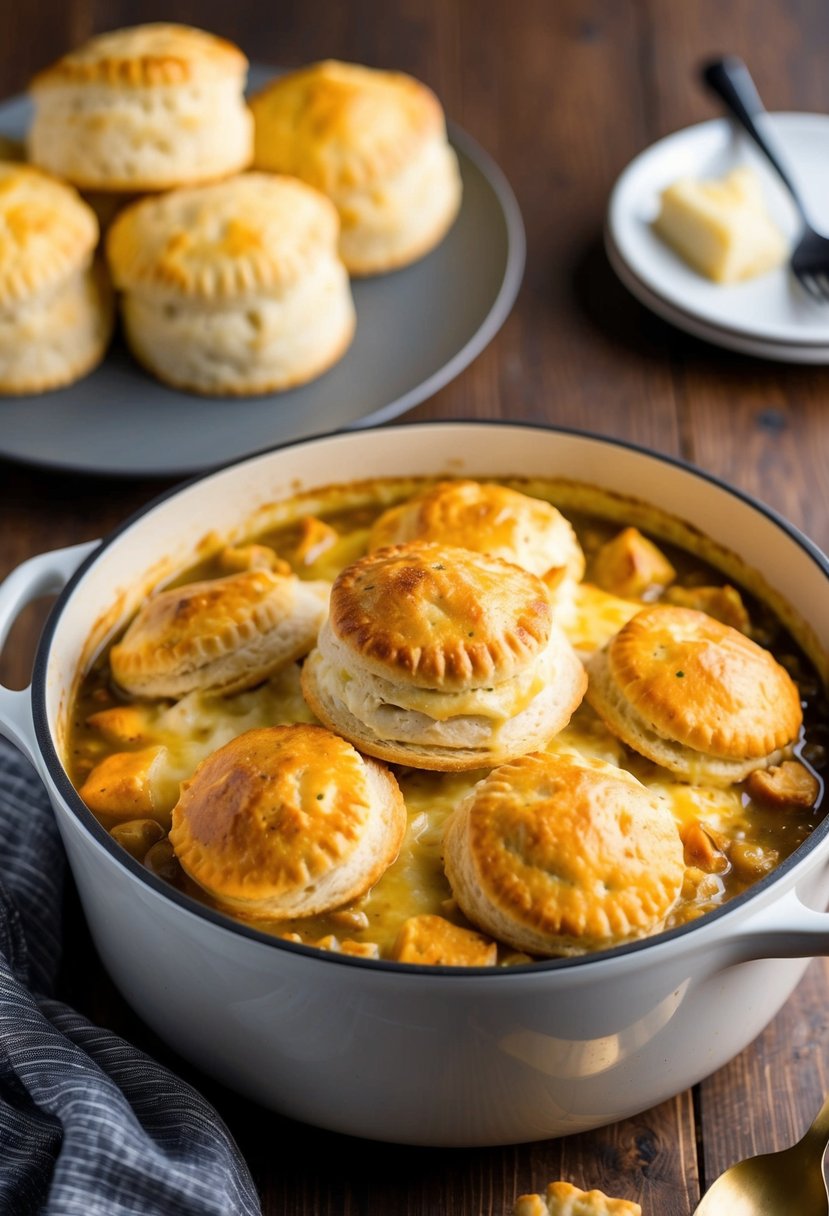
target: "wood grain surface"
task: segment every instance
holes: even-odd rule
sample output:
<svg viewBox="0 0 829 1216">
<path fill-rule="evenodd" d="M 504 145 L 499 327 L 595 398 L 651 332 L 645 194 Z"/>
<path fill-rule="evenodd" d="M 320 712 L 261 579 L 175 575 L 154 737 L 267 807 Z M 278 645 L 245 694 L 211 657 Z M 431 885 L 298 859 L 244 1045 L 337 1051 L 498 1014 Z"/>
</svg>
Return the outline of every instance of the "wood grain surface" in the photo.
<svg viewBox="0 0 829 1216">
<path fill-rule="evenodd" d="M 615 279 L 602 250 L 602 229 L 608 194 L 617 175 L 633 156 L 661 136 L 718 113 L 697 83 L 697 65 L 711 55 L 734 51 L 747 60 L 770 110 L 829 111 L 829 11 L 824 0 L 310 0 L 265 5 L 259 0 L 172 0 L 160 7 L 134 0 L 32 0 L 0 6 L 0 95 L 21 91 L 33 72 L 95 31 L 161 17 L 205 26 L 238 42 L 254 59 L 289 66 L 328 56 L 411 72 L 435 88 L 452 120 L 472 134 L 500 163 L 518 196 L 529 238 L 526 275 L 514 312 L 490 346 L 456 380 L 410 414 L 412 418 L 464 417 L 526 419 L 618 436 L 690 460 L 756 496 L 787 516 L 824 548 L 829 548 L 829 369 L 767 362 L 723 351 L 677 332 L 641 307 Z M 636 1118 L 589 1134 L 525 1146 L 469 1151 L 415 1149 L 364 1143 L 293 1124 L 245 1103 L 173 1059 L 122 1003 L 97 964 L 77 909 L 69 908 L 63 991 L 82 1011 L 142 1044 L 202 1088 L 231 1126 L 251 1166 L 268 1216 L 507 1216 L 517 1195 L 560 1177 L 641 1202 L 646 1216 L 688 1216 L 706 1184 L 735 1158 L 792 1143 L 813 1119 L 829 1083 L 829 963 L 817 960 L 779 1016 L 742 1056 L 694 1089 Z M 170 483 L 62 475 L 0 462 L 0 578 L 30 554 L 103 534 Z M 20 620 L 0 664 L 3 682 L 22 687 L 46 605 L 34 605 Z"/>
</svg>

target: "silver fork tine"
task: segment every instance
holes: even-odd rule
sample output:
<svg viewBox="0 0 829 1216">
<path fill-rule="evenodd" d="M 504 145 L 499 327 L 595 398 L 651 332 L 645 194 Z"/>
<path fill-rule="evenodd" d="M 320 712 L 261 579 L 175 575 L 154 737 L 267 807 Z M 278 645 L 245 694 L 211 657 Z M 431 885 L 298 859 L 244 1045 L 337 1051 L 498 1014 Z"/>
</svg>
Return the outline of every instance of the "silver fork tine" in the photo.
<svg viewBox="0 0 829 1216">
<path fill-rule="evenodd" d="M 815 279 L 811 274 L 804 271 L 797 271 L 796 276 L 801 285 L 812 298 L 819 302 L 824 302 L 827 297 L 822 292 Z"/>
<path fill-rule="evenodd" d="M 811 276 L 820 300 L 824 303 L 829 299 L 829 292 L 826 287 L 825 278 L 821 273 L 813 272 Z"/>
</svg>

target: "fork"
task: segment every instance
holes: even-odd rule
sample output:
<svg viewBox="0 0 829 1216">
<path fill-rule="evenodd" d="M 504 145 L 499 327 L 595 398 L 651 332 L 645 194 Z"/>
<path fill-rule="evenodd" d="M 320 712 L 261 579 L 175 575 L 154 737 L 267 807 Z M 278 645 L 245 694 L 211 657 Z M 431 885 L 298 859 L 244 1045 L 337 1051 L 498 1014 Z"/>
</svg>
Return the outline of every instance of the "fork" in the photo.
<svg viewBox="0 0 829 1216">
<path fill-rule="evenodd" d="M 810 1127 L 799 1142 L 786 1149 L 749 1158 L 730 1167 L 710 1186 L 692 1216 L 827 1216 L 829 1205 L 823 1167 L 823 1160 L 829 1138 L 829 1099 L 827 1099 Z"/>
<path fill-rule="evenodd" d="M 789 191 L 802 224 L 801 231 L 790 261 L 792 272 L 805 290 L 812 298 L 823 303 L 829 302 L 829 238 L 818 233 L 812 226 L 798 191 L 768 141 L 758 128 L 755 119 L 767 114 L 747 67 L 738 57 L 730 56 L 709 62 L 702 70 L 703 80 L 722 101 L 756 143 Z"/>
</svg>

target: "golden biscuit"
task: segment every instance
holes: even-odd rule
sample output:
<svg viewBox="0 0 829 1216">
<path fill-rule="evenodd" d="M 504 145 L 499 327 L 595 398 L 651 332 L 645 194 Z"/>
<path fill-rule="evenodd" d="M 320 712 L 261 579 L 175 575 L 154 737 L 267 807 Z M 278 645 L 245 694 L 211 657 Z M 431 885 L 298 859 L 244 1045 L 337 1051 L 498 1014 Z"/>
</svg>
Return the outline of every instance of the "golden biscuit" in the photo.
<svg viewBox="0 0 829 1216">
<path fill-rule="evenodd" d="M 661 800 L 626 771 L 604 761 L 536 752 L 501 766 L 474 787 L 451 815 L 444 830 L 444 867 L 456 901 L 467 918 L 485 932 L 519 950 L 540 956 L 574 955 L 615 946 L 658 931 L 680 894 L 685 870 L 682 843 L 673 817 Z"/>
<path fill-rule="evenodd" d="M 799 694 L 794 682 L 771 654 L 740 632 L 697 610 L 656 604 L 638 613 L 589 661 L 588 701 L 606 724 L 624 743 L 688 782 L 702 780 L 721 785 L 743 780 L 752 770 L 778 763 L 797 738 L 803 720 Z"/>
<path fill-rule="evenodd" d="M 395 779 L 383 765 L 361 756 L 348 742 L 315 725 L 291 725 L 254 729 L 236 737 L 201 763 L 192 778 L 182 784 L 181 796 L 173 811 L 170 838 L 181 867 L 222 906 L 252 917 L 282 919 L 319 914 L 359 897 L 375 883 L 397 856 L 406 826 L 406 808 Z"/>
<path fill-rule="evenodd" d="M 610 1197 L 595 1188 L 586 1192 L 566 1182 L 558 1181 L 548 1184 L 545 1197 L 537 1194 L 520 1196 L 516 1201 L 513 1216 L 642 1216 L 642 1208 L 638 1203 Z"/>
<path fill-rule="evenodd" d="M 183 25 L 152 23 L 100 34 L 35 76 L 30 87 L 35 112 L 27 141 L 32 162 L 87 190 L 110 192 L 136 192 L 162 190 L 211 180 L 237 172 L 251 163 L 253 124 L 243 96 L 249 63 L 235 45 L 204 31 Z"/>
<path fill-rule="evenodd" d="M 448 142 L 442 107 L 432 92 L 423 84 L 406 75 L 327 60 L 277 78 L 251 99 L 255 125 L 255 167 L 295 175 L 330 196 L 341 216 L 340 253 L 351 274 L 375 274 L 406 265 L 427 253 L 442 239 L 458 212 L 462 189 L 457 159 Z"/>
<path fill-rule="evenodd" d="M 459 771 L 489 765 L 541 746 L 561 730 L 582 698 L 587 677 L 575 653 L 555 623 L 544 584 L 534 575 L 499 559 L 442 544 L 411 544 L 376 550 L 344 570 L 333 585 L 329 616 L 320 633 L 317 649 L 306 659 L 302 674 L 303 694 L 318 718 L 373 756 L 422 768 Z"/>
<path fill-rule="evenodd" d="M 546 647 L 551 630 L 550 609 L 544 589 L 537 579 L 503 561 L 442 544 L 417 544 L 395 546 L 370 554 L 345 569 L 337 579 L 331 601 L 331 620 L 335 635 L 359 656 L 362 663 L 381 675 L 408 678 L 420 686 L 441 691 L 480 688 L 495 679 L 505 679 L 517 674 Z"/>
<path fill-rule="evenodd" d="M 281 575 L 265 569 L 257 569 L 233 575 L 171 588 L 152 596 L 133 619 L 122 639 L 111 649 L 110 660 L 114 680 L 128 692 L 147 697 L 180 697 L 193 690 L 227 693 L 247 688 L 271 676 L 312 648 L 326 611 L 329 588 L 327 581 L 303 582 L 294 575 Z"/>
<path fill-rule="evenodd" d="M 73 188 L 27 165 L 0 161 L 0 394 L 28 394 L 64 386 L 87 374 L 103 357 L 113 328 L 113 302 L 108 283 L 92 260 L 98 237 L 98 224 L 94 214 Z"/>
<path fill-rule="evenodd" d="M 551 504 L 497 484 L 460 480 L 443 482 L 422 491 L 407 501 L 384 512 L 371 527 L 368 549 L 415 541 L 438 542 L 500 557 L 540 576 L 563 568 L 567 577 L 577 582 L 583 577 L 585 560 L 574 531 L 568 520 Z"/>
<path fill-rule="evenodd" d="M 336 251 L 338 220 L 335 209 L 323 195 L 295 179 L 251 172 L 223 182 L 144 199 L 121 212 L 107 233 L 106 252 L 115 285 L 122 293 L 122 315 L 127 339 L 137 359 L 163 381 L 200 393 L 241 395 L 270 392 L 300 384 L 322 373 L 343 354 L 353 338 L 355 315 L 348 277 Z"/>
</svg>

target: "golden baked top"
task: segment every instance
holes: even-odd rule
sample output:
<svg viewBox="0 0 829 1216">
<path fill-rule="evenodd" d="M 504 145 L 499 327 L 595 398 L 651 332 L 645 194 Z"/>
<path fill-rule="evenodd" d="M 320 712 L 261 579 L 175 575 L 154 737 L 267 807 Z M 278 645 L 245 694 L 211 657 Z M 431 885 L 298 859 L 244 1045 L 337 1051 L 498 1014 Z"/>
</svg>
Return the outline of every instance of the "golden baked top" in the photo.
<svg viewBox="0 0 829 1216">
<path fill-rule="evenodd" d="M 631 707 L 658 732 L 694 750 L 721 757 L 739 759 L 765 756 L 795 740 L 802 721 L 800 697 L 794 682 L 772 654 L 735 629 L 693 609 L 656 604 L 633 617 L 608 644 L 607 655 L 610 676 Z"/>
<path fill-rule="evenodd" d="M 0 161 L 0 306 L 20 301 L 57 282 L 86 263 L 91 256 L 98 240 L 99 228 L 94 212 L 81 198 L 75 189 L 39 170 L 20 163 Z"/>
<path fill-rule="evenodd" d="M 121 640 L 111 648 L 110 663 L 115 682 L 139 695 L 176 696 L 195 688 L 228 692 L 251 686 L 311 648 L 325 613 L 328 585 L 325 581 L 303 582 L 293 574 L 286 575 L 265 569 L 257 569 L 171 588 L 149 597 L 134 618 Z"/>
<path fill-rule="evenodd" d="M 185 25 L 158 22 L 110 31 L 96 36 L 37 74 L 31 82 L 31 91 L 55 86 L 93 84 L 127 88 L 141 86 L 207 83 L 233 76 L 245 76 L 249 62 L 241 50 L 232 43 L 203 30 Z"/>
<path fill-rule="evenodd" d="M 674 928 L 723 905 L 784 861 L 806 840 L 822 816 L 823 755 L 813 748 L 825 716 L 822 656 L 803 653 L 794 626 L 751 593 L 752 575 L 740 587 L 722 587 L 723 573 L 700 555 L 719 553 L 711 541 L 695 535 L 684 554 L 662 515 L 653 515 L 677 578 L 663 594 L 686 597 L 673 606 L 722 613 L 748 631 L 768 630 L 772 650 L 798 684 L 804 700 L 803 765 L 789 761 L 788 747 L 750 762 L 718 760 L 658 736 L 612 685 L 607 699 L 631 728 L 625 729 L 601 707 L 581 706 L 561 731 L 583 688 L 569 674 L 571 655 L 577 677 L 597 687 L 592 660 L 627 621 L 653 605 L 608 594 L 587 583 L 573 589 L 571 611 L 550 625 L 548 644 L 510 677 L 478 687 L 418 687 L 403 668 L 367 665 L 360 649 L 336 637 L 327 621 L 302 667 L 292 662 L 276 676 L 232 697 L 194 690 L 173 706 L 167 698 L 126 698 L 111 677 L 109 646 L 99 652 L 68 707 L 63 753 L 72 781 L 93 804 L 105 830 L 152 814 L 165 835 L 180 786 L 207 754 L 243 730 L 278 723 L 323 721 L 336 735 L 392 764 L 408 808 L 410 827 L 396 862 L 356 905 L 274 926 L 272 908 L 239 907 L 245 920 L 262 916 L 265 929 L 320 948 L 375 950 L 380 958 L 487 965 L 477 942 L 428 918 L 440 916 L 460 928 L 445 870 L 444 825 L 486 771 L 532 752 L 575 753 L 612 762 L 615 789 L 627 768 L 671 814 L 687 860 L 681 893 L 659 928 Z M 309 576 L 330 580 L 364 551 L 371 522 L 404 497 L 435 483 L 435 478 L 388 478 L 301 490 L 253 515 L 249 529 L 222 551 L 217 540 L 182 579 L 217 579 L 255 567 L 276 573 L 298 571 L 303 589 Z M 625 504 L 592 489 L 533 479 L 506 484 L 564 506 L 590 558 L 623 527 Z M 512 966 L 536 959 L 535 939 L 521 947 L 476 922 L 476 932 L 498 944 L 498 964 Z M 551 954 L 594 948 L 583 934 L 576 940 L 560 933 L 540 945 Z M 193 894 L 195 888 L 167 854 L 166 880 Z M 464 551 L 464 559 L 496 573 L 514 569 Z M 382 627 L 398 607 L 381 595 L 374 604 Z M 165 863 L 166 837 L 145 863 L 156 874 Z M 637 566 L 646 596 L 653 593 L 653 570 Z M 516 815 L 521 865 L 527 865 L 520 816 Z M 561 644 L 561 634 L 579 647 L 584 664 Z M 564 688 L 566 717 L 552 725 Z M 638 748 L 650 733 L 662 749 Z M 479 885 L 471 865 L 470 890 Z M 205 888 L 204 902 L 217 906 Z"/>
<path fill-rule="evenodd" d="M 447 824 L 444 841 L 446 870 L 456 898 L 470 921 L 519 949 L 543 954 L 574 953 L 611 946 L 658 928 L 680 894 L 685 868 L 682 844 L 670 809 L 630 773 L 609 763 L 565 754 L 533 753 L 498 767 L 469 793 Z"/>
<path fill-rule="evenodd" d="M 298 180 L 261 173 L 248 173 L 217 183 L 178 190 L 132 204 L 117 217 L 107 235 L 106 252 L 116 287 L 122 290 L 143 290 L 208 301 L 232 298 L 253 291 L 281 290 L 290 286 L 324 254 L 335 252 L 339 229 L 338 213 L 326 197 Z"/>
<path fill-rule="evenodd" d="M 395 781 L 376 761 L 364 759 L 351 744 L 319 726 L 300 724 L 258 728 L 241 734 L 203 760 L 189 780 L 182 783 L 181 796 L 173 810 L 170 840 L 185 871 L 219 900 L 260 906 L 275 913 L 294 900 L 303 901 L 307 890 L 322 882 L 353 859 L 371 828 L 371 820 L 390 808 L 379 806 L 378 789 L 371 784 L 374 776 L 382 777 L 382 798 L 391 804 L 389 848 L 384 844 L 356 877 L 358 890 L 336 888 L 320 898 L 335 906 L 370 886 L 397 853 L 405 824 L 405 807 Z M 308 915 L 317 910 L 312 906 L 301 910 Z"/>
<path fill-rule="evenodd" d="M 376 550 L 345 569 L 333 584 L 330 603 L 330 625 L 335 636 L 360 657 L 362 665 L 386 677 L 437 690 L 470 689 L 511 678 L 545 649 L 551 633 L 551 607 L 544 585 L 536 576 L 500 559 L 450 546 L 435 544 L 410 544 Z"/>
<path fill-rule="evenodd" d="M 542 576 L 554 568 L 563 568 L 570 577 L 579 580 L 584 572 L 584 557 L 571 524 L 552 504 L 494 483 L 482 483 L 472 480 L 440 482 L 383 513 L 372 526 L 369 538 L 369 549 L 413 541 L 435 541 L 501 557 Z"/>
<path fill-rule="evenodd" d="M 327 192 L 345 188 L 359 188 L 379 181 L 401 169 L 430 137 L 441 136 L 445 128 L 442 106 L 429 88 L 408 75 L 327 60 L 277 78 L 250 100 L 255 122 L 254 164 L 261 169 L 293 174 Z"/>
</svg>

